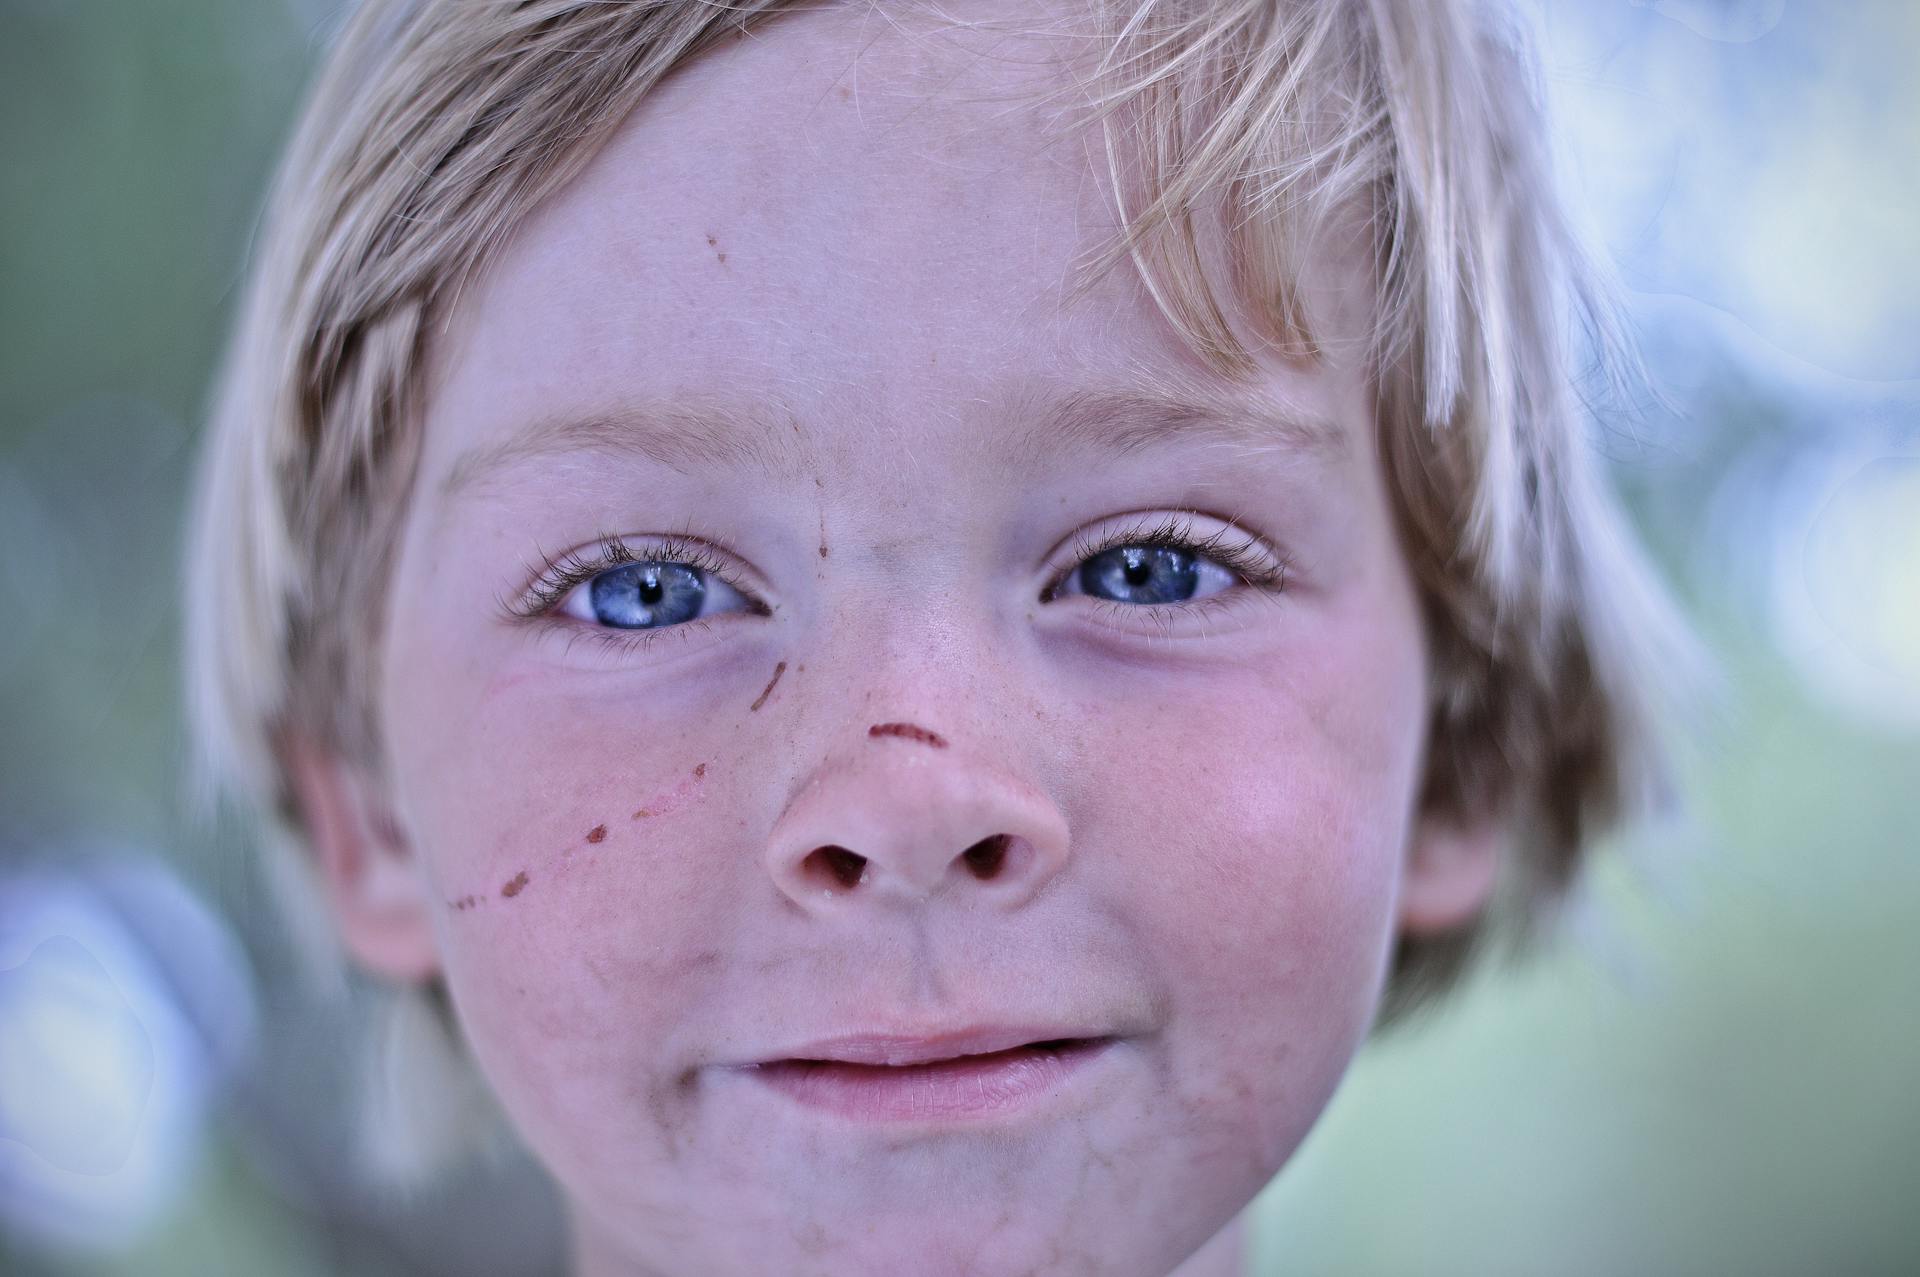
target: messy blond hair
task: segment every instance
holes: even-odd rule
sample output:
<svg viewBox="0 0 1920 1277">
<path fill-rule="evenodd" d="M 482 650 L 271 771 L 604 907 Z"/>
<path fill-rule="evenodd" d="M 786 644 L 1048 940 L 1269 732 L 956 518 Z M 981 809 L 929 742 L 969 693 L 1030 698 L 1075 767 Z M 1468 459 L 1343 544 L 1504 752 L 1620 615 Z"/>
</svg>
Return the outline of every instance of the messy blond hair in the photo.
<svg viewBox="0 0 1920 1277">
<path fill-rule="evenodd" d="M 1229 315 L 1251 315 L 1255 343 L 1308 359 L 1320 349 L 1301 279 L 1317 248 L 1343 224 L 1364 228 L 1377 297 L 1369 357 L 1387 485 L 1424 606 L 1434 679 L 1423 801 L 1463 818 L 1500 812 L 1511 830 L 1497 912 L 1524 939 L 1563 897 L 1593 839 L 1636 804 L 1652 780 L 1651 689 L 1683 639 L 1598 480 L 1571 371 L 1579 332 L 1602 375 L 1625 360 L 1608 292 L 1558 204 L 1530 41 L 1505 7 L 1473 0 L 1086 0 L 1094 53 L 1070 88 L 1106 142 L 1123 231 L 1087 276 L 1130 263 L 1178 335 L 1227 376 L 1247 374 L 1256 354 Z M 278 748 L 289 728 L 380 774 L 372 699 L 383 590 L 419 444 L 422 370 L 432 326 L 528 211 L 576 174 L 615 127 L 672 69 L 797 5 L 783 0 L 363 0 L 325 64 L 273 189 L 205 444 L 188 561 L 187 662 L 190 714 L 209 785 L 260 813 L 271 882 L 311 967 L 343 984 L 344 966 Z M 370 1119 L 372 1167 L 394 1182 L 420 1181 L 451 1150 L 480 1096 L 438 983 L 391 992 Z M 1480 924 L 1450 936 L 1405 938 L 1396 955 L 1382 1021 L 1393 1021 L 1452 983 L 1488 929 Z M 1232 268 L 1224 286 L 1202 264 L 1207 235 L 1222 236 Z"/>
</svg>

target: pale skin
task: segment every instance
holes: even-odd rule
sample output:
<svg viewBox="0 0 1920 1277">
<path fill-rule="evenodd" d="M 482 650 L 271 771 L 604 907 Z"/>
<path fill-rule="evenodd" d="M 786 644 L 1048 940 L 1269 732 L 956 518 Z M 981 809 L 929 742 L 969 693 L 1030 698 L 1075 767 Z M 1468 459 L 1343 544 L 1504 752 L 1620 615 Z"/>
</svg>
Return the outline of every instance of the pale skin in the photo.
<svg viewBox="0 0 1920 1277">
<path fill-rule="evenodd" d="M 1417 809 L 1428 701 L 1426 642 L 1376 456 L 1366 370 L 1351 351 L 1368 320 L 1357 260 L 1325 261 L 1310 299 L 1341 344 L 1313 364 L 1266 356 L 1252 381 L 1229 381 L 1186 350 L 1125 266 L 1074 299 L 1075 261 L 1111 235 L 1115 213 L 1094 148 L 1021 106 L 1052 45 L 900 29 L 856 13 L 800 15 L 705 58 L 650 97 L 584 173 L 520 227 L 435 340 L 421 458 L 391 583 L 377 693 L 388 771 L 377 779 L 295 738 L 289 756 L 345 939 L 362 964 L 395 980 L 445 979 L 484 1076 L 567 1202 L 577 1274 L 1085 1273 L 1224 1277 L 1244 1270 L 1241 1213 L 1315 1122 L 1373 1021 L 1394 936 L 1462 926 L 1484 905 L 1496 863 L 1495 835 Z M 927 1126 L 861 1120 L 799 1106 L 739 1068 L 829 1036 L 929 1033 L 985 1024 L 1041 1025 L 1112 1045 L 1056 1091 L 1006 1113 Z M 697 618 L 622 629 L 577 585 L 533 621 L 507 615 L 562 552 L 596 559 L 602 534 L 619 534 L 637 559 L 675 533 L 717 567 L 669 569 L 706 589 Z M 1201 553 L 1156 562 L 1197 574 L 1191 599 L 1153 605 L 1093 588 L 1074 550 L 1169 522 L 1286 575 L 1263 588 Z M 635 439 L 712 415 L 765 459 L 652 455 Z M 604 423 L 531 445 L 531 426 L 585 418 Z M 1123 455 L 1098 450 L 1103 429 L 1139 435 Z M 1230 427 L 1155 432 L 1169 416 Z"/>
</svg>

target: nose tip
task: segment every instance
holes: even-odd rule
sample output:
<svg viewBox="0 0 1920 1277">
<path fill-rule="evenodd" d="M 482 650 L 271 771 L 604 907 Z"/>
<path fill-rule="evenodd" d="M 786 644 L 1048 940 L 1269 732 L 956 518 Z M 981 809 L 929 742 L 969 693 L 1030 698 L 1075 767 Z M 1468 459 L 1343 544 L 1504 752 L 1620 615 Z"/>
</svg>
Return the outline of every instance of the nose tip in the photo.
<svg viewBox="0 0 1920 1277">
<path fill-rule="evenodd" d="M 768 847 L 768 867 L 777 885 L 793 902 L 811 910 L 885 901 L 919 903 L 961 894 L 972 904 L 992 902 L 1012 907 L 1027 899 L 1058 872 L 1066 860 L 1067 832 L 1063 815 L 1044 794 L 990 762 L 950 744 L 941 734 L 903 724 L 885 724 L 850 758 L 824 768 L 782 818 Z"/>
</svg>

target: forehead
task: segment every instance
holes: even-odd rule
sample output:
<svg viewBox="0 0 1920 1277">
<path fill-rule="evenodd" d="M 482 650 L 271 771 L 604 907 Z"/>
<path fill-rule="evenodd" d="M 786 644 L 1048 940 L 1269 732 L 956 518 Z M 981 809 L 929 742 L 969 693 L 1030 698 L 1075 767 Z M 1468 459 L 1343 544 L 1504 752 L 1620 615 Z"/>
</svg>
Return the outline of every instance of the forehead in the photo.
<svg viewBox="0 0 1920 1277">
<path fill-rule="evenodd" d="M 924 430 L 1070 394 L 1145 391 L 1163 400 L 1214 401 L 1239 393 L 1173 336 L 1138 274 L 1123 266 L 1081 289 L 1086 261 L 1110 243 L 1119 223 L 1100 130 L 1075 127 L 1067 118 L 1097 46 L 1070 26 L 1036 29 L 1046 7 L 1025 5 L 976 25 L 879 13 L 864 4 L 785 16 L 683 67 L 621 125 L 580 176 L 519 227 L 436 341 L 426 464 L 444 474 L 477 448 L 510 449 L 531 422 L 617 416 L 630 406 L 725 400 L 728 408 L 774 403 L 820 446 L 872 448 L 889 437 L 911 448 Z M 1275 365 L 1251 389 L 1255 399 L 1298 421 L 1330 421 L 1357 415 L 1358 368 Z M 1363 326 L 1365 287 L 1355 259 L 1329 258 L 1315 270 L 1311 299 L 1334 333 Z M 1219 243 L 1210 242 L 1211 269 L 1226 277 Z"/>
</svg>

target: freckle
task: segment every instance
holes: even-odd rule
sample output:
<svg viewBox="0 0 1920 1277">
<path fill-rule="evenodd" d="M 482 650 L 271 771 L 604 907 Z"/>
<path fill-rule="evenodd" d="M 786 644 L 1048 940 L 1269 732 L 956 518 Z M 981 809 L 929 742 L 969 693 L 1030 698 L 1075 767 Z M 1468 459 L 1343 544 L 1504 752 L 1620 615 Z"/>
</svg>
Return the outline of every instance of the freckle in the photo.
<svg viewBox="0 0 1920 1277">
<path fill-rule="evenodd" d="M 709 247 L 713 247 L 717 245 L 717 240 L 715 235 L 711 233 L 708 233 L 705 238 Z"/>
<path fill-rule="evenodd" d="M 516 896 L 529 882 L 529 877 L 526 871 L 522 870 L 512 879 L 502 886 L 501 895 L 508 898 Z"/>
<path fill-rule="evenodd" d="M 773 677 L 767 680 L 767 685 L 760 689 L 760 695 L 753 698 L 753 704 L 747 706 L 747 712 L 751 713 L 767 703 L 767 697 L 773 695 L 773 684 L 780 682 L 780 676 L 787 672 L 787 663 L 782 661 L 773 667 Z M 706 764 L 702 763 L 692 773 L 697 776 L 703 775 Z"/>
<path fill-rule="evenodd" d="M 588 843 L 596 844 L 602 842 L 607 836 L 607 827 L 603 823 L 596 826 L 584 836 Z"/>
<path fill-rule="evenodd" d="M 727 254 L 723 251 L 718 251 L 716 255 L 717 259 L 720 264 L 725 264 L 727 260 Z"/>
</svg>

